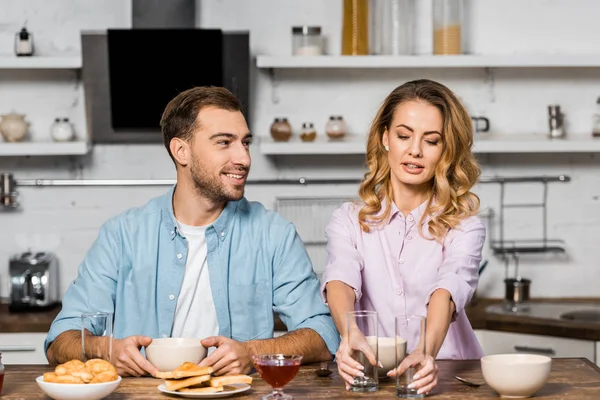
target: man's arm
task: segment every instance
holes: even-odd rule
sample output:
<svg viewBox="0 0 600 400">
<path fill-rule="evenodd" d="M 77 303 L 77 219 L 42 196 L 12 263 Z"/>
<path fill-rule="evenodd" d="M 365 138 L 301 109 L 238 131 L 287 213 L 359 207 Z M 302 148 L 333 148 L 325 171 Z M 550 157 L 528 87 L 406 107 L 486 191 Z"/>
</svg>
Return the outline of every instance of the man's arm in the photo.
<svg viewBox="0 0 600 400">
<path fill-rule="evenodd" d="M 277 244 L 274 250 L 273 265 L 273 309 L 279 316 L 290 332 L 308 328 L 320 336 L 321 341 L 312 340 L 302 344 L 293 341 L 300 339 L 305 340 L 311 336 L 292 337 L 291 342 L 296 346 L 317 346 L 310 354 L 321 354 L 322 348 L 322 342 L 324 342 L 330 354 L 326 358 L 321 356 L 317 357 L 322 360 L 331 358 L 331 354 L 335 354 L 339 346 L 340 338 L 328 308 L 324 303 L 320 293 L 320 283 L 313 270 L 312 264 L 304 246 L 292 223 L 288 223 L 272 231 L 272 242 Z M 303 362 L 311 362 L 312 358 L 308 357 Z"/>
<path fill-rule="evenodd" d="M 111 219 L 102 226 L 96 239 L 79 267 L 77 278 L 70 286 L 63 299 L 63 308 L 52 323 L 45 342 L 46 355 L 50 363 L 60 363 L 74 359 L 82 359 L 82 348 L 81 333 L 82 321 L 81 317 L 82 313 L 99 312 L 114 314 L 118 271 L 124 258 L 122 248 L 123 239 L 119 219 Z M 131 336 L 121 339 L 113 339 L 112 352 L 109 358 L 107 339 L 102 337 L 102 329 L 86 321 L 86 358 L 101 358 L 111 361 L 121 376 L 129 375 L 138 376 L 149 373 L 153 374 L 158 370 L 141 355 L 139 348 L 150 344 L 153 339 L 143 336 Z"/>
<path fill-rule="evenodd" d="M 310 328 L 302 328 L 297 330 L 289 332 L 277 338 L 258 340 L 254 340 L 243 343 L 251 355 L 258 354 L 290 354 L 303 356 L 302 363 L 311 363 L 323 361 L 330 361 L 332 357 L 325 342 L 319 334 Z"/>
<path fill-rule="evenodd" d="M 48 333 L 45 343 L 45 347 L 48 357 L 52 356 L 52 360 L 63 360 L 68 356 L 76 355 L 70 358 L 81 359 L 81 334 L 78 335 L 79 343 L 72 343 L 78 347 L 72 348 L 64 344 L 54 347 L 52 354 L 48 354 L 49 347 L 61 335 L 66 332 L 73 331 L 80 332 L 82 328 L 82 321 L 81 317 L 82 313 L 100 312 L 114 314 L 115 308 L 115 300 L 119 266 L 122 259 L 121 242 L 118 221 L 110 220 L 100 228 L 98 236 L 88 251 L 79 267 L 77 277 L 70 285 L 64 296 L 62 303 L 62 309 L 53 322 Z M 88 320 L 84 322 L 86 329 L 97 335 L 101 335 L 101 326 L 96 326 Z M 66 336 L 69 343 L 73 337 L 74 333 L 70 333 Z M 68 352 L 63 356 L 62 351 Z"/>
<path fill-rule="evenodd" d="M 75 359 L 82 359 L 82 344 L 81 331 L 77 330 L 68 330 L 58 335 L 48 348 L 47 353 L 47 357 L 50 364 L 57 364 L 66 362 Z M 85 356 L 87 359 L 96 358 L 100 358 L 108 360 L 108 337 L 95 336 L 90 332 L 85 329 L 85 334 L 86 352 Z"/>
<path fill-rule="evenodd" d="M 118 375 L 125 376 L 142 376 L 148 373 L 155 375 L 159 370 L 144 358 L 139 351 L 140 347 L 147 346 L 152 342 L 151 338 L 143 336 L 132 336 L 122 339 L 113 339 L 112 348 L 112 353 L 109 358 L 109 338 L 107 337 L 93 335 L 90 331 L 85 330 L 84 336 L 85 348 L 85 359 L 99 358 L 110 361 L 116 367 Z M 81 332 L 77 330 L 69 330 L 58 335 L 48 348 L 47 355 L 50 364 L 57 364 L 66 362 L 75 359 L 82 359 L 82 343 Z"/>
<path fill-rule="evenodd" d="M 212 366 L 214 375 L 218 376 L 228 374 L 246 374 L 250 372 L 253 366 L 252 355 L 263 354 L 280 354 L 303 355 L 302 363 L 308 363 L 331 360 L 331 354 L 321 336 L 313 330 L 308 328 L 302 328 L 288 333 L 277 338 L 239 342 L 223 336 L 216 336 L 205 338 L 200 342 L 206 347 L 218 347 L 213 353 L 200 362 L 199 366 Z"/>
</svg>

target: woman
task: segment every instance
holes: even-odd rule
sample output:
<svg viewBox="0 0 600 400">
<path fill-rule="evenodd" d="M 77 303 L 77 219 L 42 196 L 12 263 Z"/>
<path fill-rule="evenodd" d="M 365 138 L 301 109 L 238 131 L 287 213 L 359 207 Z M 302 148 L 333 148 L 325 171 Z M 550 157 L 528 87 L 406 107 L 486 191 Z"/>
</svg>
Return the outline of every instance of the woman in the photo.
<svg viewBox="0 0 600 400">
<path fill-rule="evenodd" d="M 343 340 L 336 355 L 339 372 L 348 385 L 361 373 L 360 366 L 350 355 L 352 350 L 363 347 L 346 328 L 346 313 L 355 310 L 373 310 L 379 313 L 379 336 L 394 337 L 394 316 L 401 314 L 414 314 L 427 316 L 426 356 L 412 386 L 422 393 L 428 393 L 437 383 L 437 368 L 434 359 L 479 359 L 483 353 L 464 311 L 476 288 L 482 248 L 485 240 L 485 227 L 476 215 L 479 209 L 479 198 L 470 191 L 480 175 L 480 169 L 471 151 L 473 136 L 470 116 L 455 95 L 446 86 L 430 80 L 415 80 L 397 87 L 386 98 L 372 123 L 367 142 L 367 171 L 358 192 L 362 201 L 358 204 L 346 203 L 334 212 L 326 229 L 328 256 L 322 282 L 322 291 Z M 400 373 L 411 363 L 410 358 L 388 375 Z"/>
</svg>

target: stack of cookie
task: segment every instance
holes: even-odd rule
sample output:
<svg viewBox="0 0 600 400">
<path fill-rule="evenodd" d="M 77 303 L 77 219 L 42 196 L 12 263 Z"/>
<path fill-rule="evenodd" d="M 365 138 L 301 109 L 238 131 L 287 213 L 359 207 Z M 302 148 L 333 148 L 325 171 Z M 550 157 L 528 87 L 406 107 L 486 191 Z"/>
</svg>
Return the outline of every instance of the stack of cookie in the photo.
<svg viewBox="0 0 600 400">
<path fill-rule="evenodd" d="M 165 388 L 170 391 L 190 393 L 215 393 L 224 391 L 227 385 L 239 383 L 252 384 L 252 377 L 245 375 L 227 375 L 216 377 L 211 375 L 213 371 L 212 367 L 201 367 L 193 363 L 185 362 L 179 367 L 172 371 L 163 372 L 159 372 L 154 376 L 160 379 L 164 379 Z"/>
</svg>

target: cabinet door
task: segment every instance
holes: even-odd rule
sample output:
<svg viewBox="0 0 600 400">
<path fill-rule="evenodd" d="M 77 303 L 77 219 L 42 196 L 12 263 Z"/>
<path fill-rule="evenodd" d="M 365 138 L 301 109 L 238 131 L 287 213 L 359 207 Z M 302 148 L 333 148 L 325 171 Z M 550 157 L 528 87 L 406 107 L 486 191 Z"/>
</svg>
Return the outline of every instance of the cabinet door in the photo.
<svg viewBox="0 0 600 400">
<path fill-rule="evenodd" d="M 510 353 L 526 353 L 546 355 L 552 357 L 584 357 L 595 362 L 596 355 L 595 342 L 593 341 L 537 335 L 494 331 L 480 331 L 477 336 L 481 337 L 480 342 L 486 355 Z"/>
<path fill-rule="evenodd" d="M 48 364 L 44 351 L 44 342 L 46 337 L 46 333 L 2 333 L 0 336 L 0 353 L 2 353 L 2 364 Z"/>
</svg>

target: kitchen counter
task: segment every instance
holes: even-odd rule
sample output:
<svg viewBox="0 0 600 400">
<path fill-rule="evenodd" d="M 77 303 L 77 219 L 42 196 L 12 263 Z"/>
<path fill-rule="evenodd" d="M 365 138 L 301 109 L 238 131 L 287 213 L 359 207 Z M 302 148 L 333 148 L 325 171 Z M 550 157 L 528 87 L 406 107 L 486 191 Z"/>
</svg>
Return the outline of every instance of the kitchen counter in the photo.
<svg viewBox="0 0 600 400">
<path fill-rule="evenodd" d="M 61 309 L 61 305 L 59 304 L 52 309 L 27 312 L 10 312 L 8 308 L 8 304 L 0 304 L 0 333 L 42 332 L 47 333 L 54 319 Z"/>
<path fill-rule="evenodd" d="M 600 398 L 600 369 L 587 360 L 578 358 L 553 359 L 551 374 L 547 383 L 537 394 L 535 398 L 570 400 L 595 400 Z M 330 368 L 335 372 L 327 378 L 316 377 L 315 371 L 319 364 L 303 366 L 295 378 L 283 390 L 298 399 L 391 398 L 395 398 L 395 388 L 393 380 L 385 379 L 380 382 L 380 388 L 378 392 L 362 394 L 347 392 L 334 364 L 330 363 Z M 475 388 L 464 385 L 454 379 L 455 374 L 474 381 L 483 381 L 479 360 L 457 361 L 439 361 L 439 385 L 430 395 L 435 394 L 434 398 L 442 400 L 487 399 L 498 399 L 497 395 L 486 385 Z M 44 372 L 51 371 L 51 367 L 40 365 L 8 365 L 6 369 L 3 392 L 3 399 L 47 399 L 36 383 L 35 378 Z M 170 397 L 159 392 L 157 386 L 163 381 L 148 377 L 143 378 L 124 378 L 119 387 L 106 399 L 165 399 Z M 256 399 L 270 393 L 270 388 L 257 374 L 253 374 L 252 390 L 234 397 L 238 399 Z"/>
<path fill-rule="evenodd" d="M 502 303 L 502 299 L 494 299 L 476 298 L 465 310 L 474 329 L 480 329 L 520 333 L 525 333 L 570 338 L 600 341 L 600 323 L 582 322 L 577 322 L 565 320 L 531 318 L 525 316 L 515 315 L 495 314 L 487 312 L 486 309 L 489 305 Z M 47 332 L 52 322 L 61 309 L 60 305 L 49 310 L 30 312 L 12 313 L 8 311 L 8 305 L 0 303 L 0 333 L 39 332 Z M 579 298 L 577 299 L 534 299 L 533 302 L 551 301 L 572 302 L 575 308 L 577 303 L 596 303 L 600 305 L 600 299 L 592 298 Z M 285 331 L 286 327 L 276 315 L 275 318 L 275 331 Z"/>
<path fill-rule="evenodd" d="M 485 310 L 490 305 L 502 303 L 502 299 L 476 299 L 465 309 L 473 329 L 479 329 L 550 336 L 589 340 L 600 341 L 600 323 L 574 321 L 554 319 L 533 318 L 521 315 L 499 314 L 491 313 Z M 576 309 L 578 303 L 584 303 L 588 304 L 593 303 L 600 305 L 600 299 L 592 298 L 562 299 L 532 299 L 531 302 L 550 302 L 573 303 L 573 308 Z"/>
</svg>

